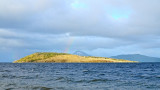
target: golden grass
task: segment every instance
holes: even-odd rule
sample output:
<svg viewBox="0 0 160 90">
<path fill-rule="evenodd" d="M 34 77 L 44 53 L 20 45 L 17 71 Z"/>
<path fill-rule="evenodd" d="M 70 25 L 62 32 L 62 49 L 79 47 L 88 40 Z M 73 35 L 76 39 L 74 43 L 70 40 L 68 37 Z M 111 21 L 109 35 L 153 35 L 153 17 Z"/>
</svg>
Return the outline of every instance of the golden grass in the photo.
<svg viewBox="0 0 160 90">
<path fill-rule="evenodd" d="M 14 61 L 14 63 L 25 63 L 29 62 L 30 64 L 30 62 L 35 63 L 53 63 L 51 62 L 60 63 L 110 63 L 108 62 L 117 63 L 127 63 L 134 62 L 136 61 L 132 61 L 120 59 L 116 59 L 101 57 L 95 57 L 87 56 L 89 57 L 84 56 L 72 55 L 73 54 L 58 53 L 36 53 L 32 54 L 23 58 L 19 59 L 21 60 Z"/>
</svg>

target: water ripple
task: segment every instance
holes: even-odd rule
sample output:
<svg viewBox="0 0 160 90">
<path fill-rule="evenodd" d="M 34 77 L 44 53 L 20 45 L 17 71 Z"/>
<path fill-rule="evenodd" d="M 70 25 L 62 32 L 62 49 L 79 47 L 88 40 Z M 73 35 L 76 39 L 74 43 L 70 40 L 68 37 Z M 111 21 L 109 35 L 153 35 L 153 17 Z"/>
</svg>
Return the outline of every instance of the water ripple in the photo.
<svg viewBox="0 0 160 90">
<path fill-rule="evenodd" d="M 108 90 L 106 89 L 113 90 L 151 90 L 149 89 L 159 90 L 160 88 L 160 63 L 134 63 L 130 64 L 122 63 L 107 63 L 103 64 L 103 63 L 86 64 L 76 63 L 72 64 L 66 63 L 36 63 L 24 64 L 0 63 L 0 90 L 85 90 L 83 89 L 92 90 Z"/>
</svg>

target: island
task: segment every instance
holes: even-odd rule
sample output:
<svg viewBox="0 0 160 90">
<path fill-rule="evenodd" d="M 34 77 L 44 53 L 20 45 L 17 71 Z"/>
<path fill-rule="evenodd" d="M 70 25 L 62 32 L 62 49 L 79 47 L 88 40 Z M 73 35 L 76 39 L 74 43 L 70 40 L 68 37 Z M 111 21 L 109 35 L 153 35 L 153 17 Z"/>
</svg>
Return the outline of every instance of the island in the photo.
<svg viewBox="0 0 160 90">
<path fill-rule="evenodd" d="M 33 54 L 32 54 L 22 58 L 13 62 L 14 63 L 133 63 L 138 61 L 133 61 L 121 59 L 117 59 L 104 57 L 100 57 L 88 56 L 82 56 L 65 53 L 61 53 L 49 52 L 38 52 Z"/>
</svg>

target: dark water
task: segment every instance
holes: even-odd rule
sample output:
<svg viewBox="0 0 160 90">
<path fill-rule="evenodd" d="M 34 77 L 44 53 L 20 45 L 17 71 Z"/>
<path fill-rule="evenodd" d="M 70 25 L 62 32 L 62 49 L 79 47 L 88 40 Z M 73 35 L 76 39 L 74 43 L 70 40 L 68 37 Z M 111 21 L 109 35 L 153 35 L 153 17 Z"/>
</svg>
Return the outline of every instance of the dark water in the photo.
<svg viewBox="0 0 160 90">
<path fill-rule="evenodd" d="M 42 63 L 22 64 L 4 63 L 0 63 L 0 90 L 160 90 L 160 63 L 126 63 L 128 64 L 122 63 L 111 63 L 83 64 L 77 63 L 79 64 L 73 63 L 72 64 L 66 63 Z"/>
</svg>

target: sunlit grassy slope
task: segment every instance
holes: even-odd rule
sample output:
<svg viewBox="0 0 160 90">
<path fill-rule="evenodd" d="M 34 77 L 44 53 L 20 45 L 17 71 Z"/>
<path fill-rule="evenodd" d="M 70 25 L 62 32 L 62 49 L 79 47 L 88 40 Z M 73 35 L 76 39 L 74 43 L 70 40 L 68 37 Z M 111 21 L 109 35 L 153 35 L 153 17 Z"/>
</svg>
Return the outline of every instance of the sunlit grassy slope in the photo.
<svg viewBox="0 0 160 90">
<path fill-rule="evenodd" d="M 38 52 L 40 53 L 35 53 L 27 56 L 23 58 L 22 58 L 19 60 L 14 61 L 14 63 L 53 63 L 51 62 L 60 63 L 104 63 L 113 62 L 117 63 L 116 62 L 120 63 L 123 62 L 121 63 L 125 62 L 128 63 L 126 62 L 130 63 L 128 62 L 136 62 L 134 61 L 125 60 L 121 59 L 117 59 L 102 57 L 85 56 L 72 55 L 72 54 L 61 53 L 45 52 Z"/>
</svg>

